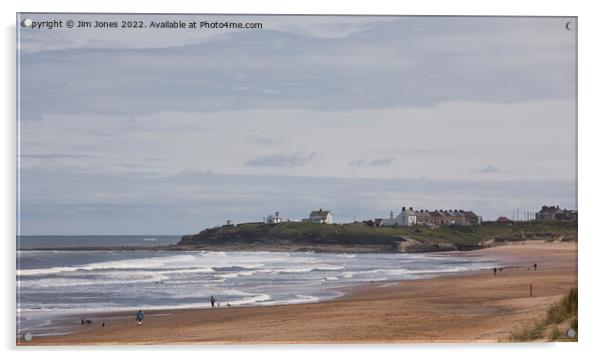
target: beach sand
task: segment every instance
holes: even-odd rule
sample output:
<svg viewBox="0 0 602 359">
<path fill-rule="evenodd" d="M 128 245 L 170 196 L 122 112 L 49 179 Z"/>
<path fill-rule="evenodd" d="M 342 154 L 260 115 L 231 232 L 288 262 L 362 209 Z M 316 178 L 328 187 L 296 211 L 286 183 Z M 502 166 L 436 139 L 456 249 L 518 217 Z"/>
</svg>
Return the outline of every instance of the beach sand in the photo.
<svg viewBox="0 0 602 359">
<path fill-rule="evenodd" d="M 497 342 L 505 339 L 513 332 L 530 325 L 545 316 L 549 307 L 558 301 L 577 285 L 577 243 L 545 243 L 536 241 L 468 252 L 441 254 L 457 256 L 486 256 L 504 263 L 504 270 L 495 276 L 491 270 L 426 279 L 401 281 L 396 283 L 368 283 L 357 287 L 341 298 L 317 303 L 254 307 L 146 311 L 143 325 L 137 325 L 133 319 L 134 313 L 110 313 L 93 316 L 93 325 L 87 325 L 73 334 L 32 338 L 31 342 L 18 341 L 18 345 L 178 344 L 209 344 L 224 343 L 239 344 L 262 343 L 392 343 L 415 342 Z M 533 262 L 538 264 L 537 272 L 532 269 Z M 530 284 L 534 295 L 530 298 Z"/>
</svg>

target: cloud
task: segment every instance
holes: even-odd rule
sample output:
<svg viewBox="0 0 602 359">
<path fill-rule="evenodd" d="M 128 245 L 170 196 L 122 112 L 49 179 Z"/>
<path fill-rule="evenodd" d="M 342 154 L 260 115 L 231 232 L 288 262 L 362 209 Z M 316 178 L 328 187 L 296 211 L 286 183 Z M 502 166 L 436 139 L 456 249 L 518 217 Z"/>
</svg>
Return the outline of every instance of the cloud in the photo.
<svg viewBox="0 0 602 359">
<path fill-rule="evenodd" d="M 365 17 L 243 16 L 238 19 L 260 19 L 265 23 L 262 31 L 113 31 L 31 31 L 20 28 L 20 111 L 21 228 L 28 233 L 102 232 L 123 233 L 179 233 L 222 223 L 228 217 L 240 221 L 257 220 L 278 208 L 292 218 L 303 218 L 311 208 L 330 208 L 342 218 L 382 216 L 404 204 L 427 208 L 473 208 L 485 217 L 494 218 L 508 208 L 536 208 L 551 201 L 570 208 L 575 202 L 576 135 L 574 90 L 576 37 L 564 29 L 565 18 L 415 17 Z M 215 169 L 214 173 L 181 174 L 182 169 Z M 104 20 L 124 15 L 66 15 Z M 390 180 L 410 175 L 431 180 Z M 191 16 L 224 19 L 237 16 Z"/>
<path fill-rule="evenodd" d="M 297 167 L 305 165 L 309 161 L 315 158 L 318 153 L 314 152 L 307 154 L 303 152 L 295 152 L 297 153 L 289 154 L 279 153 L 270 155 L 260 156 L 249 160 L 245 162 L 244 166 L 274 167 Z"/>
<path fill-rule="evenodd" d="M 281 143 L 282 143 L 283 139 L 279 137 L 261 136 L 251 136 L 247 137 L 247 142 L 254 143 L 260 145 L 268 146 L 275 145 Z"/>
<path fill-rule="evenodd" d="M 472 172 L 488 174 L 489 173 L 494 173 L 501 172 L 501 170 L 496 167 L 492 165 L 485 165 L 485 166 L 475 169 Z"/>
<path fill-rule="evenodd" d="M 161 112 L 135 117 L 134 125 L 130 124 L 127 116 L 87 113 L 46 115 L 43 120 L 22 122 L 20 128 L 20 152 L 24 154 L 72 154 L 94 156 L 98 158 L 63 158 L 59 161 L 47 161 L 25 157 L 21 158 L 21 166 L 33 168 L 47 166 L 60 170 L 65 166 L 79 167 L 97 173 L 126 171 L 118 162 L 150 166 L 146 170 L 166 175 L 176 173 L 183 168 L 199 169 L 212 168 L 219 173 L 341 176 L 390 178 L 411 175 L 443 179 L 468 179 L 474 177 L 474 169 L 490 163 L 503 170 L 495 175 L 501 180 L 526 179 L 574 179 L 576 162 L 575 149 L 576 143 L 574 101 L 547 100 L 508 104 L 469 102 L 451 102 L 432 107 L 403 107 L 365 110 L 327 111 L 300 109 L 275 110 L 271 109 L 239 110 L 212 112 Z M 319 154 L 303 166 L 263 166 L 243 165 L 248 160 L 275 154 L 305 158 L 312 152 Z M 545 125 L 546 136 L 539 135 Z M 386 159 L 371 164 L 371 159 Z M 389 158 L 397 160 L 386 165 Z M 507 146 L 510 138 L 514 146 Z"/>
<path fill-rule="evenodd" d="M 366 167 L 387 166 L 392 164 L 395 160 L 394 158 L 387 157 L 385 158 L 377 158 L 369 160 L 365 159 L 356 159 L 352 161 L 347 166 Z"/>
<path fill-rule="evenodd" d="M 49 113 L 97 112 L 140 116 L 161 111 L 216 111 L 238 109 L 275 109 L 298 108 L 317 110 L 338 110 L 369 109 L 400 106 L 431 106 L 450 101 L 464 101 L 510 103 L 521 101 L 574 98 L 575 73 L 575 37 L 567 34 L 564 19 L 550 18 L 399 18 L 390 21 L 369 23 L 342 37 L 317 37 L 281 26 L 254 32 L 234 32 L 196 41 L 178 41 L 175 37 L 187 35 L 174 31 L 165 42 L 166 31 L 160 34 L 134 31 L 88 32 L 62 31 L 65 35 L 83 41 L 66 42 L 80 44 L 76 48 L 20 54 L 22 118 L 36 118 Z M 56 39 L 44 40 L 56 31 L 23 31 L 22 48 L 41 43 L 54 45 Z M 120 45 L 109 48 L 93 40 L 111 35 Z M 303 28 L 303 17 L 272 17 L 265 22 L 295 19 L 297 28 Z M 306 18 L 306 29 L 310 29 L 316 18 Z M 158 47 L 135 48 L 142 43 L 154 44 Z M 103 68 L 103 76 L 98 74 L 97 68 Z M 211 33 L 206 30 L 192 33 Z"/>
<path fill-rule="evenodd" d="M 71 159 L 84 159 L 95 158 L 96 156 L 87 155 L 79 154 L 55 153 L 44 153 L 42 154 L 20 154 L 20 158 L 40 159 L 45 160 L 50 160 Z"/>
<path fill-rule="evenodd" d="M 88 28 L 84 34 L 65 28 L 55 28 L 50 31 L 42 31 L 19 27 L 22 43 L 19 49 L 26 53 L 79 48 L 128 49 L 163 48 L 211 42 L 231 36 L 242 30 L 224 28 L 201 31 L 160 30 L 148 28 L 140 28 L 135 31 L 116 29 L 111 30 Z M 226 21 L 247 22 L 262 22 L 261 32 L 279 30 L 314 38 L 335 39 L 371 29 L 375 24 L 394 21 L 395 17 L 323 16 L 284 16 L 188 14 L 184 15 L 162 14 L 136 14 L 129 17 L 146 23 L 177 19 L 188 23 L 192 21 L 222 22 Z M 63 14 L 59 13 L 45 14 L 21 14 L 21 18 L 27 17 L 37 21 L 53 20 L 96 21 L 121 21 L 128 18 L 122 14 Z"/>
</svg>

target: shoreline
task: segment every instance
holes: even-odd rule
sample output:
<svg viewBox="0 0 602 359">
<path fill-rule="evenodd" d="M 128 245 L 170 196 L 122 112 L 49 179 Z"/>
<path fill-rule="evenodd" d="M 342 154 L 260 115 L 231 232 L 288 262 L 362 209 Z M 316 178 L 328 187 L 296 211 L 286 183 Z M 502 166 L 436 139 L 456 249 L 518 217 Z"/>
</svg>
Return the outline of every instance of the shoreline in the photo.
<svg viewBox="0 0 602 359">
<path fill-rule="evenodd" d="M 311 303 L 304 303 L 208 309 L 172 309 L 146 310 L 144 324 L 139 326 L 134 323 L 132 311 L 116 311 L 85 315 L 93 320 L 93 325 L 85 325 L 71 334 L 37 337 L 29 343 L 17 338 L 17 345 L 85 345 L 108 344 L 186 344 L 315 343 L 365 343 L 498 341 L 508 336 L 510 332 L 542 316 L 548 307 L 577 285 L 577 243 L 543 243 L 518 244 L 466 252 L 451 252 L 432 254 L 439 256 L 483 256 L 503 263 L 504 270 L 495 277 L 491 272 L 483 270 L 444 274 L 433 278 L 367 283 L 342 288 L 343 296 Z M 529 299 L 528 282 L 535 282 L 535 296 Z M 539 263 L 538 271 L 525 270 L 534 262 Z M 105 322 L 107 327 L 100 327 L 100 322 Z"/>
</svg>

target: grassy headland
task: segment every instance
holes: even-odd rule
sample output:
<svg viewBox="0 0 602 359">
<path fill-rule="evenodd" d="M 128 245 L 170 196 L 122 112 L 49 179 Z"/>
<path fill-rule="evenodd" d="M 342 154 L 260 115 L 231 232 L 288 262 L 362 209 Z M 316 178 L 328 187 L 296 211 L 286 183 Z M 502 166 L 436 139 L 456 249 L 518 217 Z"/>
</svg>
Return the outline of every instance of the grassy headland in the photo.
<svg viewBox="0 0 602 359">
<path fill-rule="evenodd" d="M 224 226 L 205 229 L 196 235 L 184 235 L 178 244 L 179 247 L 192 247 L 202 249 L 247 250 L 284 250 L 293 251 L 298 250 L 364 252 L 424 252 L 458 250 L 470 250 L 528 240 L 572 241 L 577 239 L 577 223 L 563 222 L 532 222 L 508 224 L 486 223 L 474 226 L 458 225 L 451 225 L 432 228 L 427 226 L 399 227 L 385 227 L 369 226 L 363 223 L 341 224 L 320 224 L 300 222 L 285 222 L 277 224 L 249 223 L 232 226 Z"/>
</svg>

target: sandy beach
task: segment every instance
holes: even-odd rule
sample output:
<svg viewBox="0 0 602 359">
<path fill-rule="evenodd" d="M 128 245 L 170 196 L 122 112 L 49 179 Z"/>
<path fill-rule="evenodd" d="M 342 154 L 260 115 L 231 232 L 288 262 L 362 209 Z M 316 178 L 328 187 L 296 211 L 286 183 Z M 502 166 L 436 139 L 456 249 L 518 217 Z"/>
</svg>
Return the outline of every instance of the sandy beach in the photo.
<svg viewBox="0 0 602 359">
<path fill-rule="evenodd" d="M 318 303 L 232 308 L 146 311 L 143 325 L 137 325 L 133 320 L 134 313 L 109 313 L 90 316 L 94 324 L 83 326 L 81 330 L 68 335 L 37 337 L 30 342 L 18 341 L 18 345 L 193 344 L 307 343 L 393 343 L 416 342 L 497 342 L 506 338 L 513 332 L 524 327 L 545 316 L 548 308 L 577 286 L 577 243 L 546 243 L 534 241 L 468 252 L 458 252 L 442 254 L 456 256 L 486 256 L 504 263 L 504 270 L 495 276 L 491 270 L 428 279 L 410 280 L 393 283 L 367 283 L 355 288 L 342 298 Z M 535 272 L 532 267 L 533 263 L 539 264 Z M 530 284 L 534 291 L 530 297 Z"/>
</svg>

